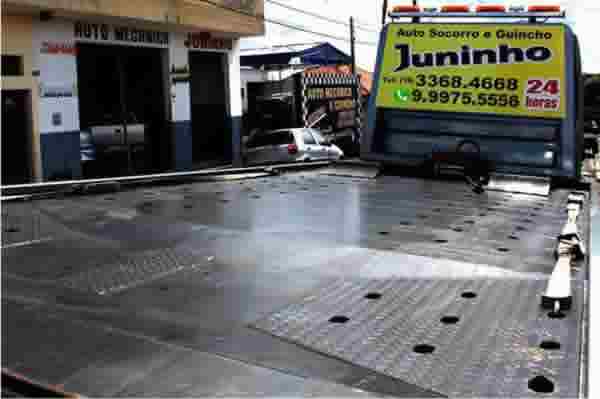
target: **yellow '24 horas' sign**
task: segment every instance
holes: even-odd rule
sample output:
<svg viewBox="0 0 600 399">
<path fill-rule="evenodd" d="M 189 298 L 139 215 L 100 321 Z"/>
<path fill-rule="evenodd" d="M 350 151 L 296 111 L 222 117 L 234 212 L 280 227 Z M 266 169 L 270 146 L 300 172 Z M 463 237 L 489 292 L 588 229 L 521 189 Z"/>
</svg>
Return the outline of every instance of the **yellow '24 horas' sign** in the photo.
<svg viewBox="0 0 600 399">
<path fill-rule="evenodd" d="M 472 24 L 389 24 L 380 69 L 376 103 L 378 107 L 412 110 L 485 113 L 533 117 L 564 118 L 566 109 L 565 96 L 564 27 L 560 25 Z"/>
</svg>

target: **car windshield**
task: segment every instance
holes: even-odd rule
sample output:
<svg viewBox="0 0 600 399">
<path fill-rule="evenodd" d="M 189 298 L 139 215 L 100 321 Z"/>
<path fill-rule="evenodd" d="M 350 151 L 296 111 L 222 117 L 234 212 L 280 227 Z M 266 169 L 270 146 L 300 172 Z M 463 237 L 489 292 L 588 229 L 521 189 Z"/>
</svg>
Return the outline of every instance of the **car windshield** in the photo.
<svg viewBox="0 0 600 399">
<path fill-rule="evenodd" d="M 306 129 L 302 131 L 302 137 L 304 144 L 312 145 L 313 144 L 317 144 L 309 129 Z"/>
<path fill-rule="evenodd" d="M 314 129 L 310 129 L 310 131 L 319 144 L 322 144 L 327 142 L 327 139 L 324 138 L 319 131 Z"/>
<path fill-rule="evenodd" d="M 250 139 L 247 145 L 248 148 L 252 148 L 268 146 L 274 146 L 281 145 L 290 144 L 294 143 L 294 138 L 291 132 L 287 131 L 279 131 L 277 132 L 271 132 L 259 133 Z"/>
</svg>

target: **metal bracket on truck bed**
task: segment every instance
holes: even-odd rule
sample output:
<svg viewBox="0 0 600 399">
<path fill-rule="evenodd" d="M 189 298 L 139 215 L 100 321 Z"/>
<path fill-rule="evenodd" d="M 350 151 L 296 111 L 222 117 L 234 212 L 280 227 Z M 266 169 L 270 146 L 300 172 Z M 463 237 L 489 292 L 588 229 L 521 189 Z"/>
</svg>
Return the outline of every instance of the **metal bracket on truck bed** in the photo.
<svg viewBox="0 0 600 399">
<path fill-rule="evenodd" d="M 574 192 L 568 196 L 567 211 L 568 214 L 567 221 L 560 234 L 557 238 L 556 256 L 558 260 L 548 281 L 547 288 L 542 298 L 542 307 L 553 309 L 556 316 L 560 310 L 565 310 L 570 309 L 572 302 L 571 273 L 571 266 L 574 261 L 584 258 L 586 253 L 585 249 L 585 245 L 578 231 L 577 220 L 585 199 L 585 194 L 580 192 Z"/>
<path fill-rule="evenodd" d="M 526 176 L 491 173 L 488 185 L 485 187 L 489 190 L 533 195 L 548 196 L 550 192 L 550 178 L 544 177 Z"/>
</svg>

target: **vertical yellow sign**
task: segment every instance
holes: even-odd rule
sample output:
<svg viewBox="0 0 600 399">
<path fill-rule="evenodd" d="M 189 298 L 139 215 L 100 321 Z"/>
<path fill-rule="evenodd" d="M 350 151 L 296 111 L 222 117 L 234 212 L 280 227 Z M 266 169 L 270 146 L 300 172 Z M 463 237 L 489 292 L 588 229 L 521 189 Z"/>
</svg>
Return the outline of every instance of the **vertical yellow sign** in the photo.
<svg viewBox="0 0 600 399">
<path fill-rule="evenodd" d="M 416 24 L 391 24 L 388 28 L 380 69 L 376 103 L 378 107 L 412 110 L 483 113 L 535 117 L 565 118 L 565 34 L 563 25 L 485 24 L 444 24 L 420 23 Z"/>
</svg>

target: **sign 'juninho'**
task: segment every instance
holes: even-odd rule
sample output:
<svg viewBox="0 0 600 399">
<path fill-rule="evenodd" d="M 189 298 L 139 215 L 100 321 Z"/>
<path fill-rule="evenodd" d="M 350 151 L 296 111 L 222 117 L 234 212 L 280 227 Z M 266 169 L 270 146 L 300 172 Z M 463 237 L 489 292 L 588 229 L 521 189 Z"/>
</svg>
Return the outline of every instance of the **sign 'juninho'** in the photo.
<svg viewBox="0 0 600 399">
<path fill-rule="evenodd" d="M 524 49 L 517 47 L 512 47 L 506 44 L 501 44 L 494 48 L 483 48 L 479 49 L 464 45 L 458 51 L 442 51 L 415 53 L 411 51 L 410 45 L 406 44 L 396 44 L 395 47 L 398 53 L 400 62 L 393 71 L 398 72 L 406 69 L 412 66 L 416 68 L 429 67 L 472 65 L 501 64 L 510 64 L 530 62 L 535 62 L 537 63 L 549 61 L 552 57 L 552 50 L 543 46 L 534 46 Z"/>
</svg>

